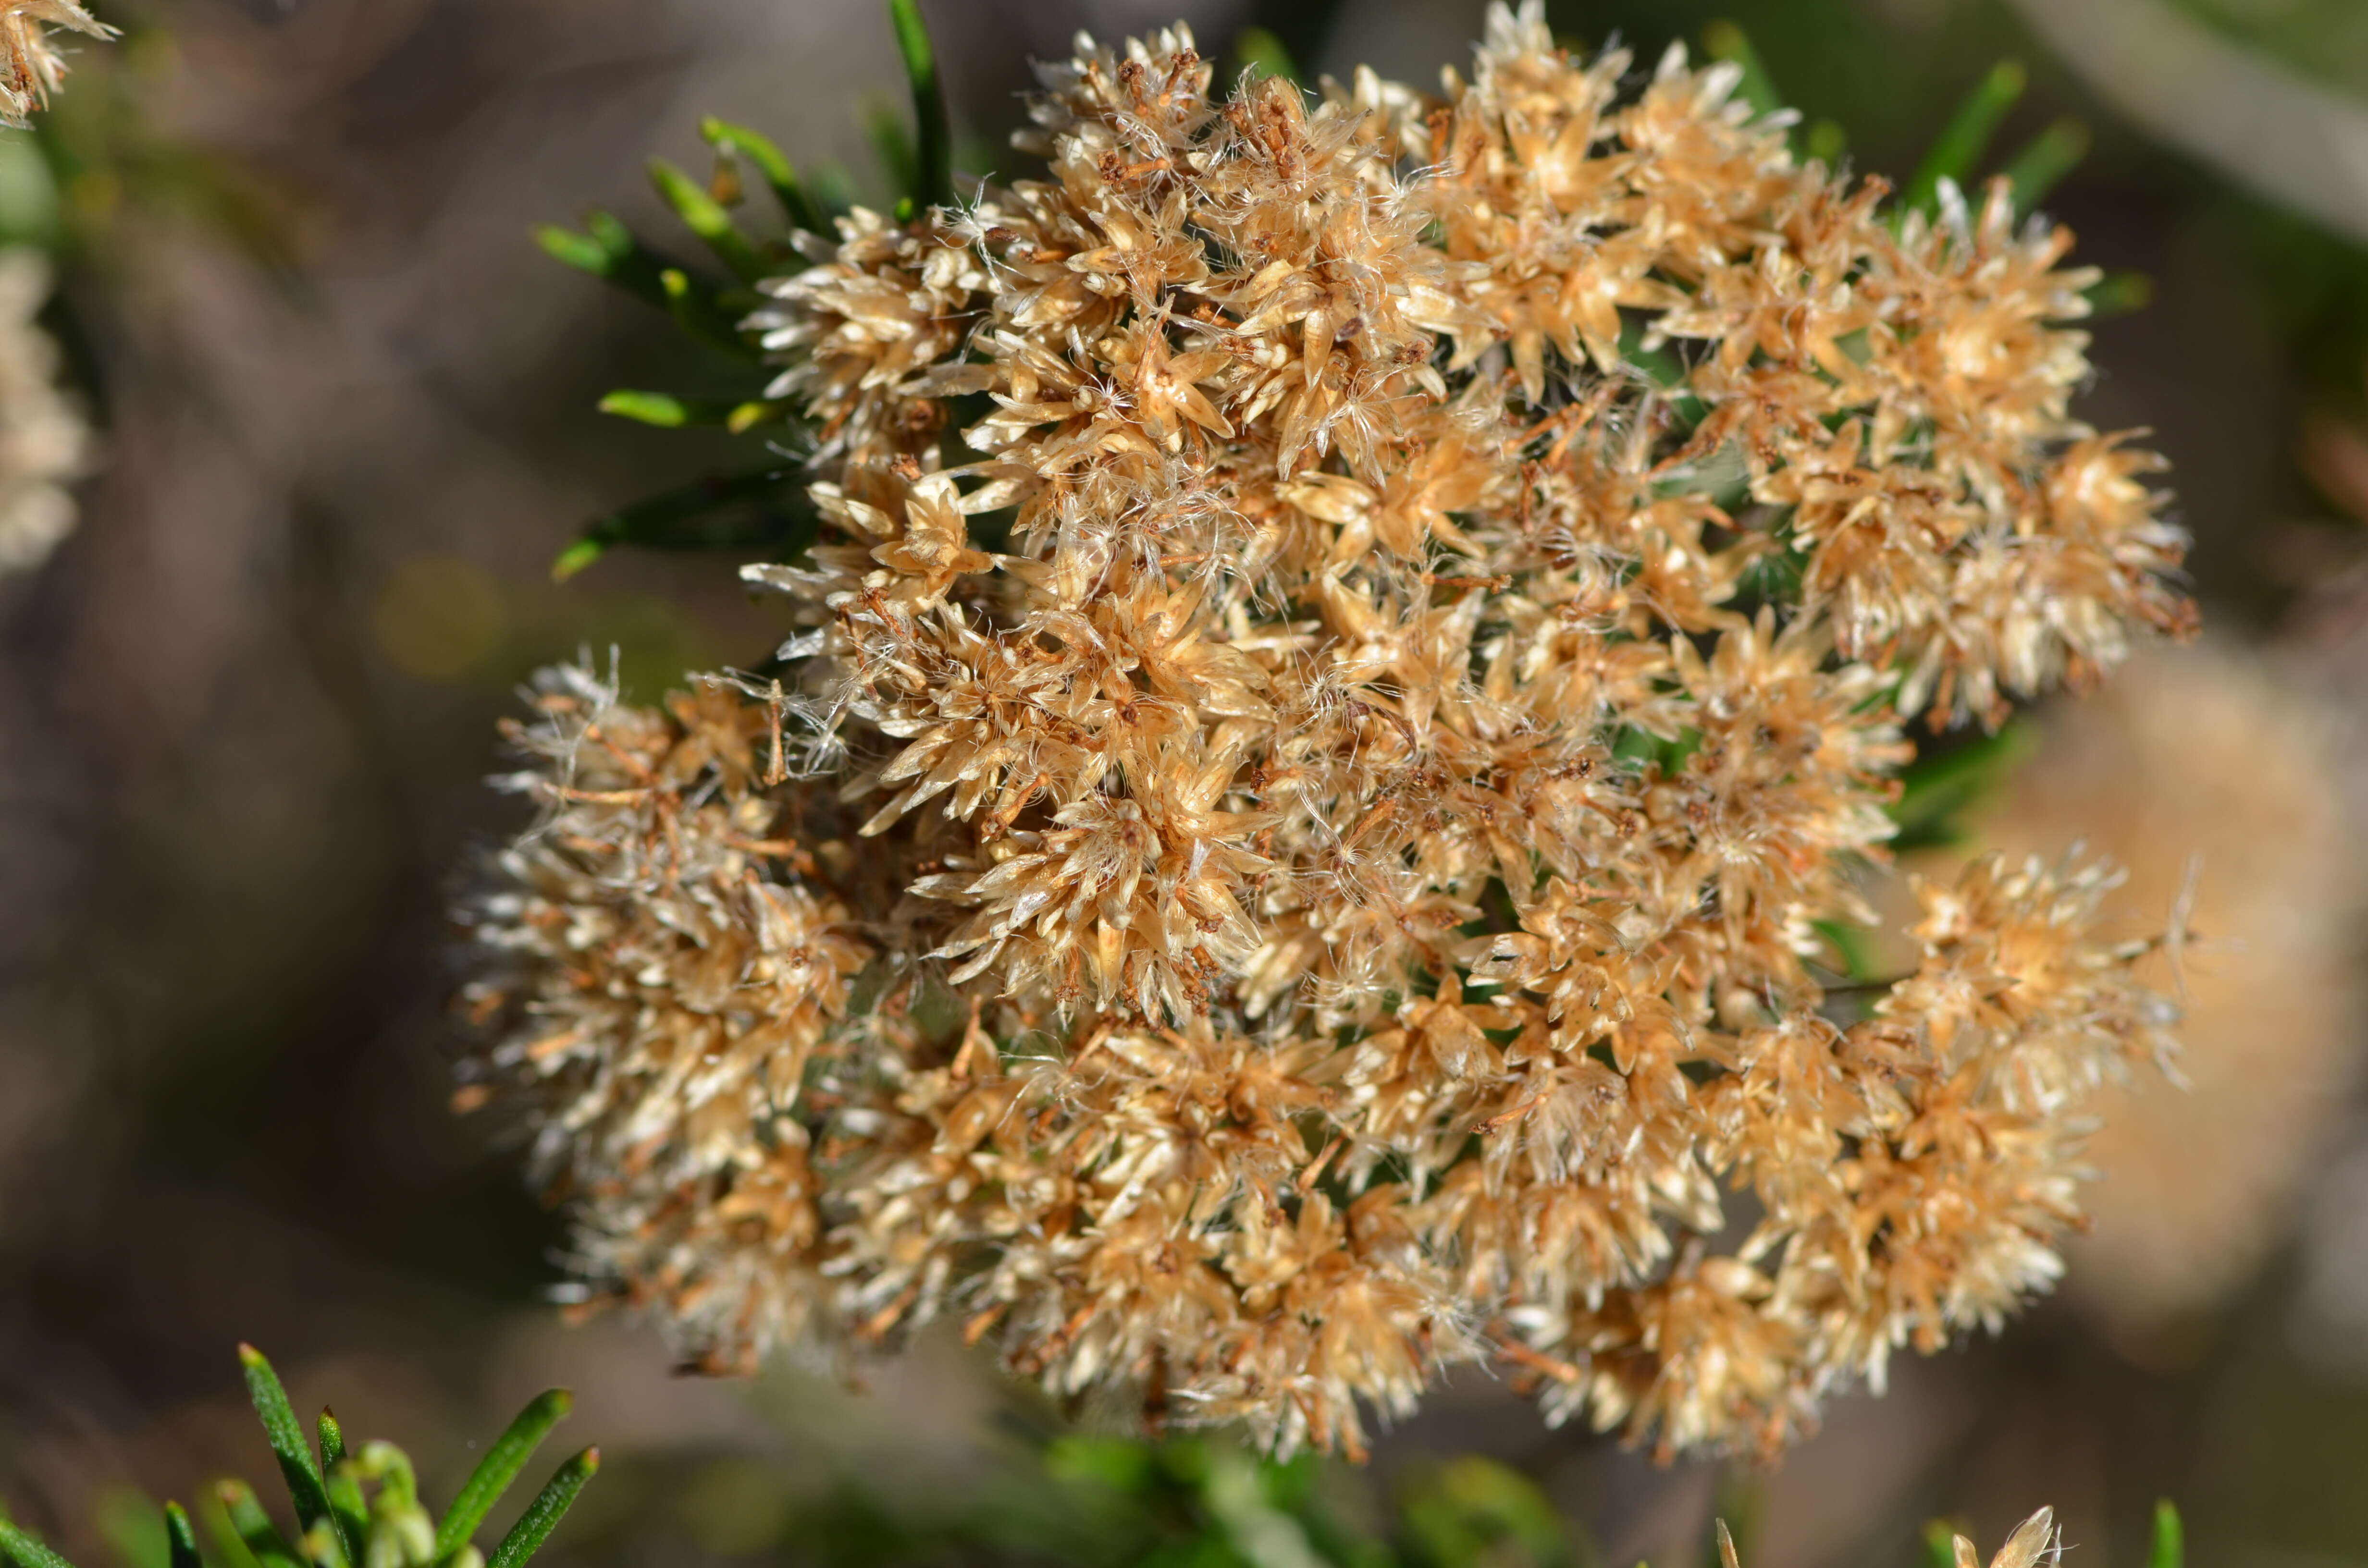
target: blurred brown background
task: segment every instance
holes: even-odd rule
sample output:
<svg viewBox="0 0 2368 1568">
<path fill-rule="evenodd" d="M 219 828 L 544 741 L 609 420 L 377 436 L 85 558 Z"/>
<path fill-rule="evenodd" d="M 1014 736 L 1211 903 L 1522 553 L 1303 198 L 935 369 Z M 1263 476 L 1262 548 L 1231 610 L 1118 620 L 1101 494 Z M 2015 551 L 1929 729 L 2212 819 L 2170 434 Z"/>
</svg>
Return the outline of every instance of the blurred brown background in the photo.
<svg viewBox="0 0 2368 1568">
<path fill-rule="evenodd" d="M 523 1191 L 511 1158 L 447 1115 L 444 899 L 462 858 L 512 826 L 514 806 L 481 788 L 515 684 L 541 662 L 615 644 L 637 689 L 763 652 L 775 631 L 719 557 L 614 556 L 563 587 L 547 567 L 586 517 L 721 460 L 722 446 L 601 418 L 592 404 L 617 384 L 696 392 L 718 375 L 663 320 L 539 254 L 529 228 L 599 203 L 661 229 L 639 168 L 653 152 L 700 168 L 700 114 L 734 118 L 883 193 L 860 119 L 899 78 L 876 0 L 131 0 L 96 8 L 134 36 L 77 57 L 89 165 L 62 187 L 72 218 L 57 324 L 104 434 L 80 531 L 44 570 L 0 587 L 0 1495 L 97 1557 L 113 1483 L 163 1491 L 263 1457 L 236 1403 L 231 1346 L 263 1344 L 306 1400 L 449 1461 L 535 1388 L 568 1380 L 586 1395 L 575 1428 L 626 1462 L 594 1493 L 577 1556 L 731 1559 L 769 1540 L 758 1476 L 962 1472 L 1004 1399 L 952 1349 L 929 1350 L 853 1399 L 785 1373 L 757 1392 L 671 1381 L 655 1335 L 623 1323 L 564 1329 L 542 1299 L 562 1231 Z M 1923 1518 L 1963 1514 L 1987 1545 L 2039 1501 L 2055 1502 L 2085 1564 L 2136 1562 L 2156 1494 L 2187 1507 L 2197 1561 L 2303 1568 L 2368 1559 L 2368 1126 L 2349 1109 L 2358 1040 L 2351 711 L 2367 687 L 2368 4 L 2338 0 L 2029 0 L 2044 32 L 1990 0 L 1570 0 L 1554 24 L 1591 49 L 1616 34 L 1647 58 L 1719 17 L 1741 22 L 1789 99 L 1845 129 L 1854 165 L 1904 176 L 1980 73 L 2010 55 L 2033 74 L 2001 146 L 2076 114 L 2096 146 L 2052 201 L 2091 263 L 2150 278 L 2152 308 L 2097 324 L 2090 419 L 2148 427 L 2169 454 L 2214 642 L 2146 672 L 2111 722 L 2127 747 L 2084 762 L 2079 708 L 2043 718 L 2037 760 L 1992 830 L 2015 846 L 2088 832 L 2169 892 L 2199 849 L 2229 938 L 2198 959 L 2198 1099 L 2133 1110 L 2101 1200 L 2094 1287 L 1835 1410 L 1830 1430 L 1761 1483 L 1766 1568 L 1909 1562 Z M 1255 21 L 1313 69 L 1433 78 L 1480 28 L 1466 0 L 925 0 L 973 145 L 999 148 L 1028 71 L 1082 26 L 1105 36 L 1188 16 L 1212 55 Z M 1687 1562 L 1721 1472 L 1700 1464 L 1660 1473 L 1474 1380 L 1441 1397 L 1376 1460 L 1479 1449 L 1528 1467 L 1615 1561 Z M 260 226 L 226 225 L 110 172 L 148 140 L 202 151 Z M 669 1534 L 667 1496 L 746 1498 L 743 1533 Z"/>
</svg>

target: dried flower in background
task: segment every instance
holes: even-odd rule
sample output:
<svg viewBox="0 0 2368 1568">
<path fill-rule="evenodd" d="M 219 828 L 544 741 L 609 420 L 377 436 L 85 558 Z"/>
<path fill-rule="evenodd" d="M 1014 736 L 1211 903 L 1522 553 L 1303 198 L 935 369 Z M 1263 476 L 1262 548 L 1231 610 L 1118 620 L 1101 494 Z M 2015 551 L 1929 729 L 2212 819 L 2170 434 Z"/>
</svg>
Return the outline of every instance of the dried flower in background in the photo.
<svg viewBox="0 0 2368 1568">
<path fill-rule="evenodd" d="M 0 573 L 27 571 L 40 564 L 74 526 L 76 504 L 64 486 L 87 472 L 90 444 L 88 427 L 57 386 L 60 356 L 57 345 L 37 323 L 38 313 L 50 294 L 51 271 L 40 253 L 20 248 L 0 251 Z"/>
<path fill-rule="evenodd" d="M 2004 1316 L 2056 1278 L 2090 1091 L 2169 1049 L 2172 1006 L 2136 972 L 2157 944 L 2100 938 L 2100 868 L 1992 858 L 1920 891 L 1911 971 L 1890 984 L 1848 983 L 1832 924 L 1867 920 L 1850 868 L 1884 851 L 1907 716 L 1996 723 L 2011 698 L 2099 676 L 2146 630 L 2189 626 L 2147 453 L 2071 418 L 2086 305 L 2062 230 L 2018 222 L 2005 183 L 1930 222 L 1791 153 L 1782 126 L 1731 100 L 1737 72 L 1668 54 L 1633 97 L 1625 53 L 1572 61 L 1532 4 L 1491 11 L 1474 76 L 1435 99 L 1363 74 L 1312 104 L 1287 80 L 1248 81 L 1227 101 L 1181 28 L 1048 67 L 1024 137 L 1050 173 L 901 222 L 860 210 L 818 236 L 757 319 L 813 426 L 821 543 L 746 576 L 786 596 L 781 683 L 717 679 L 665 712 L 628 708 L 580 670 L 548 676 L 519 783 L 545 807 L 470 913 L 490 969 L 472 994 L 493 1034 L 463 1099 L 516 1108 L 580 1221 L 586 1287 L 600 1298 L 658 1304 L 697 1365 L 737 1368 L 781 1342 L 861 1348 L 951 1315 L 1062 1396 L 1118 1392 L 1156 1419 L 1246 1422 L 1265 1444 L 1361 1449 L 1368 1415 L 1403 1414 L 1446 1365 L 1496 1358 L 1543 1403 L 1656 1447 L 1775 1449 L 1810 1426 L 1826 1394 Z"/>
<path fill-rule="evenodd" d="M 23 128 L 32 111 L 46 107 L 49 95 L 59 87 L 67 68 L 48 29 L 59 27 L 100 39 L 114 38 L 116 30 L 94 18 L 74 0 L 0 0 L 0 47 L 5 47 L 6 63 L 0 70 L 0 123 Z"/>
<path fill-rule="evenodd" d="M 1980 847 L 2019 856 L 2079 837 L 2125 869 L 2127 880 L 2106 905 L 2103 931 L 2116 937 L 2148 931 L 2193 875 L 2192 921 L 2200 937 L 2184 967 L 2181 1070 L 2193 1092 L 2143 1080 L 2108 1096 L 2086 1158 L 2104 1177 L 2087 1195 L 2094 1230 L 2074 1244 L 2073 1297 L 2139 1348 L 2159 1330 L 2212 1305 L 2249 1274 L 2282 1234 L 2279 1221 L 2338 1131 L 2359 1065 L 2361 994 L 2354 948 L 2363 888 L 2335 713 L 2314 687 L 2269 659 L 2211 643 L 2146 653 L 2105 691 L 2045 714 L 2036 751 L 1977 825 Z"/>
</svg>

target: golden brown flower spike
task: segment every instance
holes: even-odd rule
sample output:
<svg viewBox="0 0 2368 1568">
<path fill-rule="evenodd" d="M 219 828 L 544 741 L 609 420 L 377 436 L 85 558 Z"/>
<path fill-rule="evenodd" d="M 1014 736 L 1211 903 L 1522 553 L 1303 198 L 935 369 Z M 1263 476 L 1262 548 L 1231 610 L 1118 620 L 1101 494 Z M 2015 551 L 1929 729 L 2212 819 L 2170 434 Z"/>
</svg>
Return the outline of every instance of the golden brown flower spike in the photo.
<svg viewBox="0 0 2368 1568">
<path fill-rule="evenodd" d="M 2071 419 L 2084 305 L 2060 230 L 2015 225 L 2002 193 L 1893 228 L 1880 185 L 1842 182 L 1731 98 L 1736 73 L 1670 54 L 1632 92 L 1627 57 L 1568 58 L 1533 5 L 1492 9 L 1474 74 L 1434 99 L 1364 74 L 1312 102 L 1283 80 L 1247 81 L 1227 100 L 1181 28 L 1047 67 L 1027 137 L 1047 172 L 900 224 L 861 210 L 818 236 L 758 320 L 814 424 L 823 541 L 796 562 L 750 567 L 798 628 L 781 653 L 809 755 L 776 784 L 777 710 L 720 684 L 652 712 L 577 670 L 548 676 L 519 783 L 544 809 L 472 907 L 491 1038 L 470 1093 L 520 1107 L 557 1191 L 575 1199 L 588 1290 L 657 1308 L 699 1365 L 735 1368 L 784 1343 L 854 1351 L 947 1317 L 1065 1397 L 1119 1392 L 1158 1420 L 1247 1423 L 1263 1443 L 1362 1451 L 1367 1419 L 1402 1415 L 1449 1364 L 1497 1358 L 1555 1420 L 1580 1415 L 1656 1449 L 1781 1448 L 1837 1389 L 2003 1317 L 2056 1278 L 2085 1092 L 2168 1049 L 2171 1007 L 2132 975 L 2146 948 L 2089 939 L 2102 870 L 1987 861 L 1922 894 L 1913 973 L 1853 986 L 1821 926 L 1871 920 L 1851 878 L 1888 838 L 1905 714 L 1995 722 L 2009 697 L 2101 673 L 2144 629 L 2187 623 L 2146 455 Z"/>
</svg>

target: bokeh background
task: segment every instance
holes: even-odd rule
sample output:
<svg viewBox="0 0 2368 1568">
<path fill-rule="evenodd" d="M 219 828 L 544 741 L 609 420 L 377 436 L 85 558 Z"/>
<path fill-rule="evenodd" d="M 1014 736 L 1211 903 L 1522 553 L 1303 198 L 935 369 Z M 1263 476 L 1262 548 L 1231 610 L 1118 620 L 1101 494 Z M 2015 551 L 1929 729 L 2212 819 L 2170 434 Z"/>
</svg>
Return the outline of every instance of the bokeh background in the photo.
<svg viewBox="0 0 2368 1568">
<path fill-rule="evenodd" d="M 536 665 L 614 645 L 636 690 L 763 653 L 776 633 L 720 557 L 614 555 L 563 586 L 549 564 L 588 516 L 723 460 L 721 445 L 602 418 L 593 406 L 614 385 L 696 391 L 720 375 L 661 318 L 541 255 L 529 227 L 598 204 L 662 229 L 640 167 L 654 152 L 703 168 L 702 112 L 746 122 L 877 197 L 888 182 L 860 127 L 899 87 L 876 0 L 100 0 L 126 41 L 85 48 L 39 144 L 0 131 L 0 239 L 51 248 L 63 281 L 50 313 L 104 446 L 78 532 L 40 572 L 0 582 L 0 1496 L 88 1562 L 108 1562 L 136 1499 L 266 1462 L 235 1390 L 233 1343 L 269 1348 L 303 1403 L 333 1401 L 352 1428 L 404 1441 L 448 1486 L 480 1437 L 537 1388 L 566 1381 L 610 1466 L 554 1547 L 575 1561 L 720 1562 L 810 1556 L 821 1532 L 946 1511 L 1011 1473 L 1059 1417 L 934 1343 L 852 1392 L 785 1369 L 750 1387 L 675 1379 L 655 1334 L 622 1321 L 568 1325 L 547 1300 L 562 1231 L 522 1187 L 512 1158 L 448 1113 L 450 963 L 442 913 L 456 865 L 516 825 L 516 805 L 484 790 L 495 722 Z M 1968 1519 L 1987 1545 L 2040 1501 L 2055 1503 L 2086 1568 L 2140 1562 L 2153 1498 L 2181 1502 L 2196 1562 L 2317 1568 L 2368 1560 L 2368 1119 L 2358 1098 L 2368 1014 L 2358 976 L 2368 757 L 2354 732 L 2368 669 L 2368 3 L 2329 0 L 1556 0 L 1558 31 L 1654 55 L 1722 20 L 1741 24 L 1785 97 L 1842 131 L 1854 166 L 1907 174 L 1965 92 L 2002 58 L 2031 72 L 2001 150 L 2073 117 L 2093 145 L 2048 204 L 2143 309 L 2097 322 L 2087 415 L 2101 427 L 2146 426 L 2169 454 L 2210 634 L 2026 725 L 2014 778 L 1979 809 L 1987 843 L 2056 852 L 2081 835 L 2131 864 L 2130 929 L 2159 922 L 2199 867 L 2188 1093 L 2152 1087 L 2108 1108 L 2095 1226 L 2066 1291 L 1997 1340 L 1901 1366 L 1886 1399 L 1854 1398 L 1772 1474 L 1650 1465 L 1473 1377 L 1391 1437 L 1359 1485 L 1381 1493 L 1449 1454 L 1486 1452 L 1529 1472 L 1603 1563 L 1696 1562 L 1713 1506 L 1756 1519 L 1754 1568 L 1918 1562 L 1926 1518 Z M 1210 54 L 1263 26 L 1307 69 L 1430 80 L 1480 29 L 1475 0 L 926 0 L 971 162 L 1003 170 L 1030 57 L 1186 16 Z"/>
</svg>

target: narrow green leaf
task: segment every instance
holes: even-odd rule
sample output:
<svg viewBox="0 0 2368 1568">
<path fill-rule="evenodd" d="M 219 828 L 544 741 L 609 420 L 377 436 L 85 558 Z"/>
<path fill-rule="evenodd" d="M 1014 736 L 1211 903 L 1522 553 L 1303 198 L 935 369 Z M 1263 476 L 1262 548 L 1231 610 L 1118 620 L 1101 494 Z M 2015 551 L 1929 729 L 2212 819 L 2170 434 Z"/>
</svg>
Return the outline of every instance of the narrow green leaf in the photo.
<svg viewBox="0 0 2368 1568">
<path fill-rule="evenodd" d="M 910 191 L 916 205 L 950 205 L 953 198 L 951 131 L 948 108 L 931 42 L 916 0 L 888 0 L 889 9 L 913 97 L 916 131 L 915 179 Z"/>
<path fill-rule="evenodd" d="M 2153 281 L 2149 275 L 2136 270 L 2117 270 L 2108 274 L 2085 292 L 2094 318 L 2111 317 L 2143 310 L 2152 301 Z"/>
<path fill-rule="evenodd" d="M 1701 34 L 1703 50 L 1712 59 L 1738 66 L 1742 74 L 1736 91 L 1757 115 L 1764 116 L 1786 107 L 1770 74 L 1745 30 L 1731 19 L 1718 19 L 1706 24 Z"/>
<path fill-rule="evenodd" d="M 287 1485 L 302 1528 L 309 1528 L 323 1519 L 333 1519 L 321 1471 L 279 1378 L 267 1359 L 253 1346 L 241 1344 L 239 1353 L 251 1398 Z M 341 1540 L 348 1561 L 359 1561 L 360 1541 L 359 1536 Z M 347 1532 L 339 1525 L 337 1532 L 343 1538 Z"/>
<path fill-rule="evenodd" d="M 797 229 L 826 234 L 831 231 L 826 216 L 802 185 L 791 164 L 773 142 L 755 131 L 712 116 L 701 119 L 702 137 L 717 148 L 746 158 L 761 173 L 791 225 Z"/>
<path fill-rule="evenodd" d="M 262 1507 L 252 1488 L 242 1481 L 229 1480 L 219 1483 L 216 1493 L 233 1532 L 262 1568 L 300 1568 L 301 1560 Z"/>
<path fill-rule="evenodd" d="M 2091 142 L 2089 130 L 2078 120 L 2066 118 L 2055 121 L 2027 144 L 2001 170 L 2009 182 L 2016 212 L 2027 215 L 2086 155 Z"/>
<path fill-rule="evenodd" d="M 542 1393 L 528 1404 L 490 1448 L 463 1485 L 436 1531 L 435 1555 L 440 1562 L 466 1543 L 555 1424 L 572 1409 L 572 1395 L 565 1390 L 554 1390 Z"/>
<path fill-rule="evenodd" d="M 2183 1524 L 2176 1507 L 2169 1499 L 2157 1501 L 2154 1514 L 2152 1536 L 2148 1556 L 2148 1568 L 2183 1568 L 2184 1559 Z"/>
<path fill-rule="evenodd" d="M 324 1407 L 317 1422 L 320 1463 L 324 1478 L 324 1490 L 338 1533 L 345 1539 L 359 1541 L 367 1540 L 369 1508 L 359 1482 L 346 1464 L 347 1448 L 341 1426 L 331 1410 Z"/>
<path fill-rule="evenodd" d="M 1955 1558 L 1953 1540 L 1954 1532 L 1949 1525 L 1940 1520 L 1930 1520 L 1924 1526 L 1923 1536 L 1929 1568 L 1953 1568 Z"/>
<path fill-rule="evenodd" d="M 0 1553 L 21 1568 L 74 1568 L 71 1563 L 30 1534 L 4 1519 L 0 1519 Z"/>
<path fill-rule="evenodd" d="M 546 253 L 563 264 L 598 276 L 606 276 L 609 260 L 604 249 L 593 238 L 557 225 L 538 225 L 534 232 L 538 243 Z"/>
<path fill-rule="evenodd" d="M 1235 36 L 1232 48 L 1240 70 L 1256 81 L 1276 76 L 1295 83 L 1300 80 L 1298 70 L 1287 47 L 1276 34 L 1267 28 L 1253 25 L 1242 28 Z"/>
<path fill-rule="evenodd" d="M 548 224 L 535 231 L 540 244 L 555 259 L 612 283 L 649 303 L 669 311 L 683 326 L 706 340 L 751 359 L 760 357 L 757 348 L 738 333 L 736 323 L 745 311 L 728 308 L 715 284 L 696 277 L 640 240 L 622 222 L 606 211 L 595 210 L 586 215 L 583 234 Z"/>
<path fill-rule="evenodd" d="M 599 1465 L 598 1449 L 589 1447 L 562 1465 L 503 1539 L 487 1563 L 487 1568 L 521 1568 L 552 1531 Z"/>
<path fill-rule="evenodd" d="M 176 1502 L 167 1501 L 164 1510 L 167 1533 L 169 1568 L 203 1568 L 203 1562 L 191 1520 L 184 1508 Z"/>
<path fill-rule="evenodd" d="M 1801 133 L 1800 143 L 1803 157 L 1825 164 L 1829 169 L 1838 165 L 1847 149 L 1847 134 L 1838 122 L 1829 119 L 1820 119 L 1808 124 Z"/>
<path fill-rule="evenodd" d="M 796 489 L 797 469 L 788 466 L 775 466 L 739 474 L 712 476 L 643 499 L 593 522 L 553 564 L 554 579 L 565 580 L 600 558 L 609 549 L 622 545 L 662 550 L 688 550 L 790 543 L 800 549 L 814 524 Z M 722 521 L 717 515 L 746 506 L 756 506 L 759 516 Z"/>
<path fill-rule="evenodd" d="M 751 284 L 765 276 L 768 270 L 746 238 L 739 233 L 729 213 L 704 187 L 683 171 L 665 159 L 652 158 L 647 168 L 654 187 L 682 221 L 735 276 Z"/>
<path fill-rule="evenodd" d="M 2022 94 L 2028 76 L 2021 62 L 2009 60 L 1995 65 L 1962 103 L 1933 144 L 1907 187 L 1902 199 L 1903 210 L 1930 213 L 1937 210 L 1939 187 L 1944 178 L 1964 186 L 2002 119 Z"/>
<path fill-rule="evenodd" d="M 586 221 L 590 233 L 581 233 L 554 225 L 541 225 L 534 231 L 541 248 L 561 263 L 611 282 L 648 302 L 664 306 L 666 297 L 658 278 L 664 265 L 640 246 L 622 224 L 609 215 L 596 212 Z"/>
</svg>

